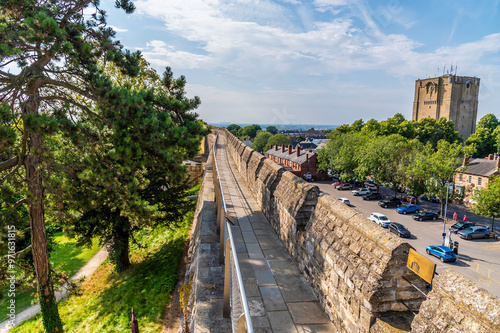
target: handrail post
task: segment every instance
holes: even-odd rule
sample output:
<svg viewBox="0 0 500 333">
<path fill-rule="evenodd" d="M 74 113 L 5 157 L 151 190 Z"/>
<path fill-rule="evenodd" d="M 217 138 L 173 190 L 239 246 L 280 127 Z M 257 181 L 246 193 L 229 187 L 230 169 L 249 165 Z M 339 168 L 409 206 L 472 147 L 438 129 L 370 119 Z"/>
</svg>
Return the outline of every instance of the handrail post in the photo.
<svg viewBox="0 0 500 333">
<path fill-rule="evenodd" d="M 224 262 L 224 254 L 225 234 L 225 228 L 229 227 L 227 226 L 226 225 L 225 212 L 223 208 L 223 206 L 220 207 L 221 211 L 221 213 L 222 219 L 217 223 L 220 223 L 220 240 L 219 245 L 220 243 L 219 252 L 219 264 L 223 264 Z"/>
<path fill-rule="evenodd" d="M 242 313 L 238 320 L 238 333 L 245 333 L 247 332 L 246 325 L 246 318 L 245 313 Z"/>
<path fill-rule="evenodd" d="M 225 266 L 224 280 L 223 303 L 223 318 L 229 318 L 231 313 L 230 301 L 231 283 L 231 246 L 229 237 L 226 241 L 226 245 Z"/>
</svg>

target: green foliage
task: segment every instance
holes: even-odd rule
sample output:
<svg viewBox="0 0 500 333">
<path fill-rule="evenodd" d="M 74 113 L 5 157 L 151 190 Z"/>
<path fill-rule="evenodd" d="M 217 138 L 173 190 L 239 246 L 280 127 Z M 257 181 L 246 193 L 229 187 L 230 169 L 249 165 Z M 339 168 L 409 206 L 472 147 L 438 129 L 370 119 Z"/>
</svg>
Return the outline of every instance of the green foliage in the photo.
<svg viewBox="0 0 500 333">
<path fill-rule="evenodd" d="M 50 261 L 54 270 L 56 270 L 58 275 L 63 275 L 67 277 L 71 277 L 82 267 L 99 251 L 100 247 L 97 241 L 92 242 L 90 248 L 82 246 L 78 246 L 75 238 L 71 238 L 61 232 L 56 232 L 51 238 L 53 242 L 53 248 L 50 254 Z M 36 294 L 36 290 L 32 283 L 27 285 L 20 285 L 16 291 L 16 314 L 29 307 L 33 303 L 37 301 Z M 0 322 L 6 319 L 7 312 L 6 303 L 9 299 L 5 293 L 0 301 Z M 22 273 L 19 273 L 17 281 L 21 281 L 29 278 Z"/>
<path fill-rule="evenodd" d="M 227 126 L 227 130 L 233 134 L 233 135 L 237 136 L 239 135 L 239 131 L 241 128 L 240 126 L 235 124 L 230 124 L 232 125 Z"/>
<path fill-rule="evenodd" d="M 131 245 L 132 254 L 131 259 L 132 267 L 123 274 L 117 274 L 113 272 L 113 266 L 106 262 L 98 268 L 94 274 L 81 285 L 81 296 L 68 297 L 60 302 L 59 309 L 67 332 L 101 332 L 106 333 L 130 331 L 130 310 L 132 306 L 137 316 L 141 333 L 153 333 L 161 330 L 164 311 L 177 282 L 177 272 L 179 260 L 193 215 L 191 211 L 185 217 L 183 221 L 179 221 L 171 226 L 163 226 L 155 228 L 146 228 L 138 232 L 136 236 L 136 244 Z M 39 314 L 11 331 L 15 333 L 27 333 L 44 332 Z"/>
<path fill-rule="evenodd" d="M 278 128 L 275 126 L 267 126 L 266 129 L 266 131 L 272 134 L 273 135 L 274 135 L 278 132 Z"/>
<path fill-rule="evenodd" d="M 253 143 L 252 142 L 252 147 L 255 151 L 260 152 L 262 152 L 264 148 L 267 144 L 268 140 L 273 136 L 270 132 L 266 131 L 262 131 L 258 132 Z"/>
<path fill-rule="evenodd" d="M 492 153 L 500 151 L 500 123 L 494 114 L 488 114 L 481 118 L 476 127 L 476 131 L 466 140 L 464 149 L 469 155 L 481 158 L 485 157 Z"/>
<path fill-rule="evenodd" d="M 498 218 L 500 215 L 500 176 L 495 176 L 490 179 L 486 188 L 485 189 L 477 190 L 475 192 L 474 198 L 474 203 L 471 209 L 476 214 L 482 216 L 494 218 Z"/>
<path fill-rule="evenodd" d="M 251 139 L 255 138 L 259 130 L 260 132 L 262 129 L 260 125 L 252 124 L 254 125 L 249 125 L 244 127 L 238 131 L 239 137 L 243 139 L 245 138 L 249 138 Z"/>
<path fill-rule="evenodd" d="M 300 134 L 297 138 L 297 142 L 301 142 L 306 140 L 306 136 L 302 134 Z"/>
<path fill-rule="evenodd" d="M 288 144 L 291 142 L 291 138 L 282 134 L 276 134 L 268 139 L 267 143 L 264 148 L 264 152 L 265 151 L 269 150 L 272 146 L 277 145 Z"/>
</svg>

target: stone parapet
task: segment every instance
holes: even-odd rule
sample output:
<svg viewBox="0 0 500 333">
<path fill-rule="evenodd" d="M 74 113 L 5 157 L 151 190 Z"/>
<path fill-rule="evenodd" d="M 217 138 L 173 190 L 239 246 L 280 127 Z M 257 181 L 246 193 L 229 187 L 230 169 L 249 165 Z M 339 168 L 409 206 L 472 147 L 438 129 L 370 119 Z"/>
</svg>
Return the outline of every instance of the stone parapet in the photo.
<svg viewBox="0 0 500 333">
<path fill-rule="evenodd" d="M 446 269 L 435 278 L 433 282 L 433 290 L 428 294 L 428 298 L 422 305 L 418 314 L 412 323 L 412 332 L 416 333 L 433 332 L 463 332 L 486 333 L 500 332 L 500 300 L 485 290 L 481 288 L 474 282 L 454 270 Z"/>
<path fill-rule="evenodd" d="M 218 133 L 228 138 L 228 149 L 242 177 L 246 182 L 261 209 L 304 276 L 309 280 L 319 298 L 322 305 L 339 332 L 369 332 L 376 318 L 383 317 L 385 313 L 404 312 L 408 309 L 399 301 L 403 301 L 416 312 L 425 297 L 404 280 L 403 276 L 424 290 L 424 282 L 405 267 L 408 251 L 412 246 L 375 225 L 365 217 L 326 194 L 320 196 L 318 187 L 306 182 L 283 168 L 247 147 L 225 129 L 220 129 Z"/>
</svg>

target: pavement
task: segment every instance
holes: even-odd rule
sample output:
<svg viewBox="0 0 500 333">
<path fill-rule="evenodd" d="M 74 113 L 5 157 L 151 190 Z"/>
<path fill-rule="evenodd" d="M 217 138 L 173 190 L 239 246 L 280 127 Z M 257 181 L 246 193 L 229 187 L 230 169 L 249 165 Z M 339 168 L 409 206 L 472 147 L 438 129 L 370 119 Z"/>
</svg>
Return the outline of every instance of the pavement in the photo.
<svg viewBox="0 0 500 333">
<path fill-rule="evenodd" d="M 254 199 L 252 195 L 241 178 L 234 163 L 225 148 L 225 136 L 218 136 L 221 140 L 217 154 L 223 190 L 229 215 L 237 219 L 236 225 L 232 227 L 239 262 L 253 326 L 255 332 L 335 332 L 334 328 L 321 306 L 312 289 L 293 262 Z"/>
<path fill-rule="evenodd" d="M 452 241 L 459 241 L 458 260 L 453 263 L 441 263 L 438 258 L 426 254 L 425 250 L 428 245 L 442 245 L 443 239 L 442 234 L 444 230 L 449 235 L 449 228 L 455 221 L 451 220 L 455 211 L 458 216 L 457 220 L 461 221 L 466 214 L 468 221 L 486 227 L 491 227 L 491 219 L 475 215 L 469 208 L 449 202 L 447 210 L 447 221 L 441 218 L 435 221 L 430 220 L 421 222 L 413 220 L 411 214 L 403 215 L 396 212 L 395 208 L 384 209 L 378 205 L 378 200 L 366 201 L 360 197 L 352 195 L 351 190 L 338 191 L 331 186 L 331 181 L 314 182 L 322 192 L 331 194 L 334 198 L 347 197 L 351 203 L 351 207 L 368 217 L 373 211 L 385 214 L 391 221 L 400 223 L 406 226 L 412 234 L 412 238 L 404 240 L 414 247 L 419 253 L 436 263 L 436 270 L 438 274 L 446 268 L 451 268 L 463 274 L 494 295 L 500 298 L 500 241 L 489 239 L 481 239 L 465 240 L 454 234 L 452 236 Z M 441 208 L 441 204 L 420 200 L 418 204 L 420 209 L 437 213 Z M 394 196 L 394 192 L 387 188 L 381 187 L 380 192 L 386 196 Z M 494 228 L 495 234 L 500 235 L 500 221 L 496 221 Z M 407 195 L 398 193 L 398 197 Z"/>
<path fill-rule="evenodd" d="M 96 253 L 77 273 L 68 280 L 68 282 L 76 281 L 83 277 L 90 277 L 93 273 L 102 263 L 108 256 L 108 253 L 105 247 L 104 247 Z M 40 308 L 39 304 L 35 304 L 16 314 L 14 325 L 15 326 L 7 327 L 8 321 L 4 321 L 0 323 L 0 333 L 4 333 L 17 326 L 21 323 L 31 318 L 40 312 Z M 55 292 L 56 300 L 58 301 L 63 298 L 67 295 L 67 290 L 64 286 Z"/>
</svg>

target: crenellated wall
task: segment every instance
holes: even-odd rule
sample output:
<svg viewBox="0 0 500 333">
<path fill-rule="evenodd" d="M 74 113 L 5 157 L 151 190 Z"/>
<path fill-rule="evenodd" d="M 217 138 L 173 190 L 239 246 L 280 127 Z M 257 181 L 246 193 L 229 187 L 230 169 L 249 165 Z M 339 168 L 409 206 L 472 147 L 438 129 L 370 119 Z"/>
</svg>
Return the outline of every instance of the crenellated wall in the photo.
<svg viewBox="0 0 500 333">
<path fill-rule="evenodd" d="M 247 186 L 302 273 L 312 285 L 327 313 L 339 332 L 369 332 L 376 318 L 383 318 L 386 313 L 403 312 L 408 311 L 401 301 L 417 312 L 425 297 L 402 278 L 404 276 L 422 289 L 425 289 L 424 282 L 405 267 L 408 250 L 412 247 L 390 233 L 375 225 L 361 214 L 339 202 L 327 194 L 320 195 L 318 187 L 304 181 L 245 145 L 225 129 L 218 129 L 219 133 L 226 136 L 228 144 L 227 148 Z"/>
<path fill-rule="evenodd" d="M 474 282 L 454 270 L 448 269 L 437 276 L 433 282 L 433 291 L 429 293 L 428 298 L 422 305 L 418 314 L 412 323 L 412 332 L 418 333 L 431 332 L 463 332 L 486 333 L 500 332 L 500 300 L 480 287 Z"/>
</svg>

